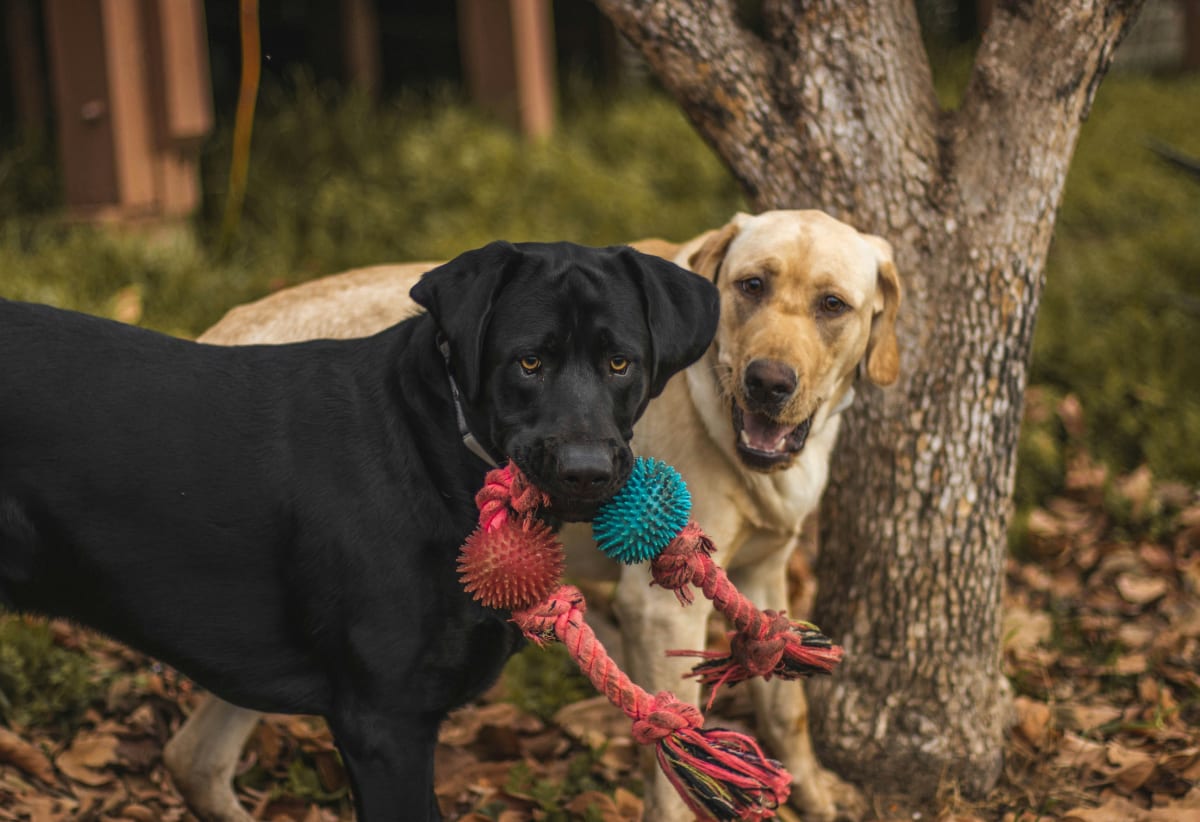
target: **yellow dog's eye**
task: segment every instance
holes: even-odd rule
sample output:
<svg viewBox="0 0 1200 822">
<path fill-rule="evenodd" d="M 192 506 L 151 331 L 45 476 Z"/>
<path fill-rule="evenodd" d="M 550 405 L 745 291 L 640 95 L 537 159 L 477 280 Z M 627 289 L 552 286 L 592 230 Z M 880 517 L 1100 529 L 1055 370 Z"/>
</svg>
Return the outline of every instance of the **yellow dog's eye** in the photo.
<svg viewBox="0 0 1200 822">
<path fill-rule="evenodd" d="M 838 316 L 849 310 L 849 305 L 840 298 L 834 295 L 825 295 L 820 302 L 820 310 L 825 314 L 831 316 Z"/>
<path fill-rule="evenodd" d="M 629 367 L 630 361 L 626 357 L 618 355 L 611 358 L 609 363 L 612 373 L 620 375 L 626 373 Z"/>
<path fill-rule="evenodd" d="M 532 374 L 540 370 L 542 364 L 540 358 L 530 355 L 520 357 L 519 364 L 526 373 Z"/>
<path fill-rule="evenodd" d="M 765 285 L 764 281 L 761 277 L 753 276 L 737 281 L 736 286 L 745 294 L 752 297 L 756 297 L 762 294 Z"/>
</svg>

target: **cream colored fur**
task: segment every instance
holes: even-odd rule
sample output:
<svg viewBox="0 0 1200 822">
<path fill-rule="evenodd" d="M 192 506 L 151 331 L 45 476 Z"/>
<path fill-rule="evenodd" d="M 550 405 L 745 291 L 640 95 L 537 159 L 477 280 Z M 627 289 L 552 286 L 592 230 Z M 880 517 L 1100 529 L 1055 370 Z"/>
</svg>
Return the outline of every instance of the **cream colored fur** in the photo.
<svg viewBox="0 0 1200 822">
<path fill-rule="evenodd" d="M 888 244 L 814 210 L 737 215 L 728 225 L 679 246 L 654 239 L 632 244 L 715 279 L 722 295 L 722 318 L 714 344 L 703 359 L 671 381 L 635 428 L 636 451 L 665 460 L 679 469 L 692 492 L 694 517 L 718 546 L 717 557 L 743 592 L 762 608 L 787 609 L 786 568 L 805 518 L 815 510 L 826 483 L 830 453 L 836 441 L 841 403 L 849 399 L 859 368 L 873 381 L 885 385 L 896 377 L 898 362 L 894 325 L 901 289 Z M 409 264 L 361 269 L 307 283 L 231 311 L 200 340 L 220 345 L 370 335 L 413 312 L 407 290 L 431 264 Z M 621 569 L 615 602 L 629 673 L 647 690 L 671 689 L 688 701 L 699 701 L 699 687 L 682 677 L 690 662 L 664 656 L 667 649 L 704 647 L 708 609 L 701 603 L 682 609 L 671 594 L 650 586 L 645 565 Z M 227 781 L 256 714 L 210 698 L 169 744 L 165 755 L 180 790 L 196 810 L 222 822 L 246 822 Z M 800 683 L 776 681 L 751 683 L 761 739 L 794 776 L 793 802 L 815 819 L 862 815 L 863 805 L 856 791 L 818 764 L 807 732 L 807 706 Z M 740 379 L 746 364 L 762 356 L 791 364 L 799 376 L 797 390 L 779 416 L 788 425 L 813 417 L 804 449 L 786 465 L 764 473 L 747 467 L 736 452 L 730 402 L 746 402 Z M 614 575 L 619 570 L 592 549 L 586 529 L 565 531 L 573 574 Z M 656 822 L 681 822 L 691 817 L 665 780 L 651 776 L 644 818 Z M 840 297 L 851 309 L 833 320 L 816 311 L 820 299 L 829 294 Z M 749 302 L 737 283 L 751 277 L 765 278 L 769 286 L 764 298 Z"/>
</svg>

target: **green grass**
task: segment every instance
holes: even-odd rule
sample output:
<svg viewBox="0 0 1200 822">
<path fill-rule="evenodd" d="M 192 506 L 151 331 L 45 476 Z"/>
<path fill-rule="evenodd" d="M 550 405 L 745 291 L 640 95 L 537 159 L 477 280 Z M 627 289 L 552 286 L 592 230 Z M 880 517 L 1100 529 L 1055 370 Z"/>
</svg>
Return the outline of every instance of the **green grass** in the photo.
<svg viewBox="0 0 1200 822">
<path fill-rule="evenodd" d="M 1047 283 L 1034 341 L 1031 381 L 1078 394 L 1088 418 L 1088 446 L 1103 459 L 1123 471 L 1147 462 L 1156 474 L 1200 484 L 1200 450 L 1186 446 L 1200 442 L 1200 228 L 1200 182 L 1167 165 L 1147 149 L 1153 139 L 1200 158 L 1200 76 L 1164 79 L 1114 75 L 1100 88 L 1069 176 L 1047 267 Z"/>
<path fill-rule="evenodd" d="M 78 720 L 86 708 L 103 697 L 104 687 L 99 678 L 93 675 L 91 662 L 85 654 L 58 646 L 54 641 L 51 628 L 44 622 L 12 618 L 0 620 L 0 725 L 32 726 L 37 725 L 71 726 Z"/>
</svg>

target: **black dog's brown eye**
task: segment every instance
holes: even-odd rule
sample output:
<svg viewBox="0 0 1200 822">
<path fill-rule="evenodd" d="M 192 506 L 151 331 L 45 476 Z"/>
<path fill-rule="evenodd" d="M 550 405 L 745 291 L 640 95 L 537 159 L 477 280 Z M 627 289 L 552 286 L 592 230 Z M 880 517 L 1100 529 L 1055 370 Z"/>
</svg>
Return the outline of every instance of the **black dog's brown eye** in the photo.
<svg viewBox="0 0 1200 822">
<path fill-rule="evenodd" d="M 629 367 L 630 361 L 626 357 L 618 355 L 611 358 L 609 363 L 612 373 L 620 375 L 626 373 Z"/>
<path fill-rule="evenodd" d="M 764 288 L 764 282 L 762 278 L 758 277 L 748 277 L 737 282 L 738 288 L 745 294 L 752 296 L 757 296 L 761 294 Z"/>
<path fill-rule="evenodd" d="M 840 298 L 833 295 L 827 295 L 820 300 L 820 308 L 823 313 L 832 316 L 840 315 L 849 309 L 848 304 Z"/>
<path fill-rule="evenodd" d="M 540 370 L 542 364 L 540 358 L 530 355 L 520 358 L 519 363 L 523 370 L 527 373 L 531 374 Z"/>
</svg>

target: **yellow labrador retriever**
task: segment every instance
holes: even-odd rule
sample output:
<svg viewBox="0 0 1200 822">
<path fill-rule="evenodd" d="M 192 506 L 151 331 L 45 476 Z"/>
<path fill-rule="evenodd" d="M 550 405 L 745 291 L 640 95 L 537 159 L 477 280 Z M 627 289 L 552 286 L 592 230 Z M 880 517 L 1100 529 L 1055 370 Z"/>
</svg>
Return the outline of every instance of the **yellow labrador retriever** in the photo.
<svg viewBox="0 0 1200 822">
<path fill-rule="evenodd" d="M 786 568 L 805 518 L 815 510 L 825 484 L 841 411 L 850 403 L 857 374 L 883 386 L 896 379 L 899 363 L 895 326 L 902 290 L 888 243 L 816 211 L 776 211 L 754 216 L 739 214 L 727 225 L 679 246 L 655 239 L 632 244 L 639 250 L 663 256 L 714 280 L 721 291 L 721 321 L 713 346 L 699 362 L 672 380 L 635 428 L 634 449 L 674 464 L 687 481 L 694 501 L 693 515 L 718 546 L 718 557 L 742 591 L 762 608 L 787 609 Z M 364 336 L 389 325 L 415 309 L 407 291 L 430 263 L 369 267 L 307 283 L 231 311 L 200 340 L 220 344 L 274 343 L 312 338 Z M 699 701 L 699 686 L 681 677 L 691 662 L 665 656 L 668 649 L 703 647 L 709 613 L 701 603 L 681 609 L 673 594 L 651 587 L 645 566 L 621 568 L 615 603 L 628 667 L 636 680 L 649 690 L 672 689 L 684 700 Z M 259 714 L 209 698 L 169 743 L 164 756 L 182 793 L 199 815 L 224 822 L 247 822 L 229 786 L 240 751 Z M 751 684 L 762 740 L 794 775 L 793 801 L 815 819 L 860 815 L 863 809 L 857 791 L 820 766 L 811 749 L 803 687 L 778 680 Z M 664 778 L 648 784 L 645 820 L 679 822 L 692 818 Z"/>
</svg>

